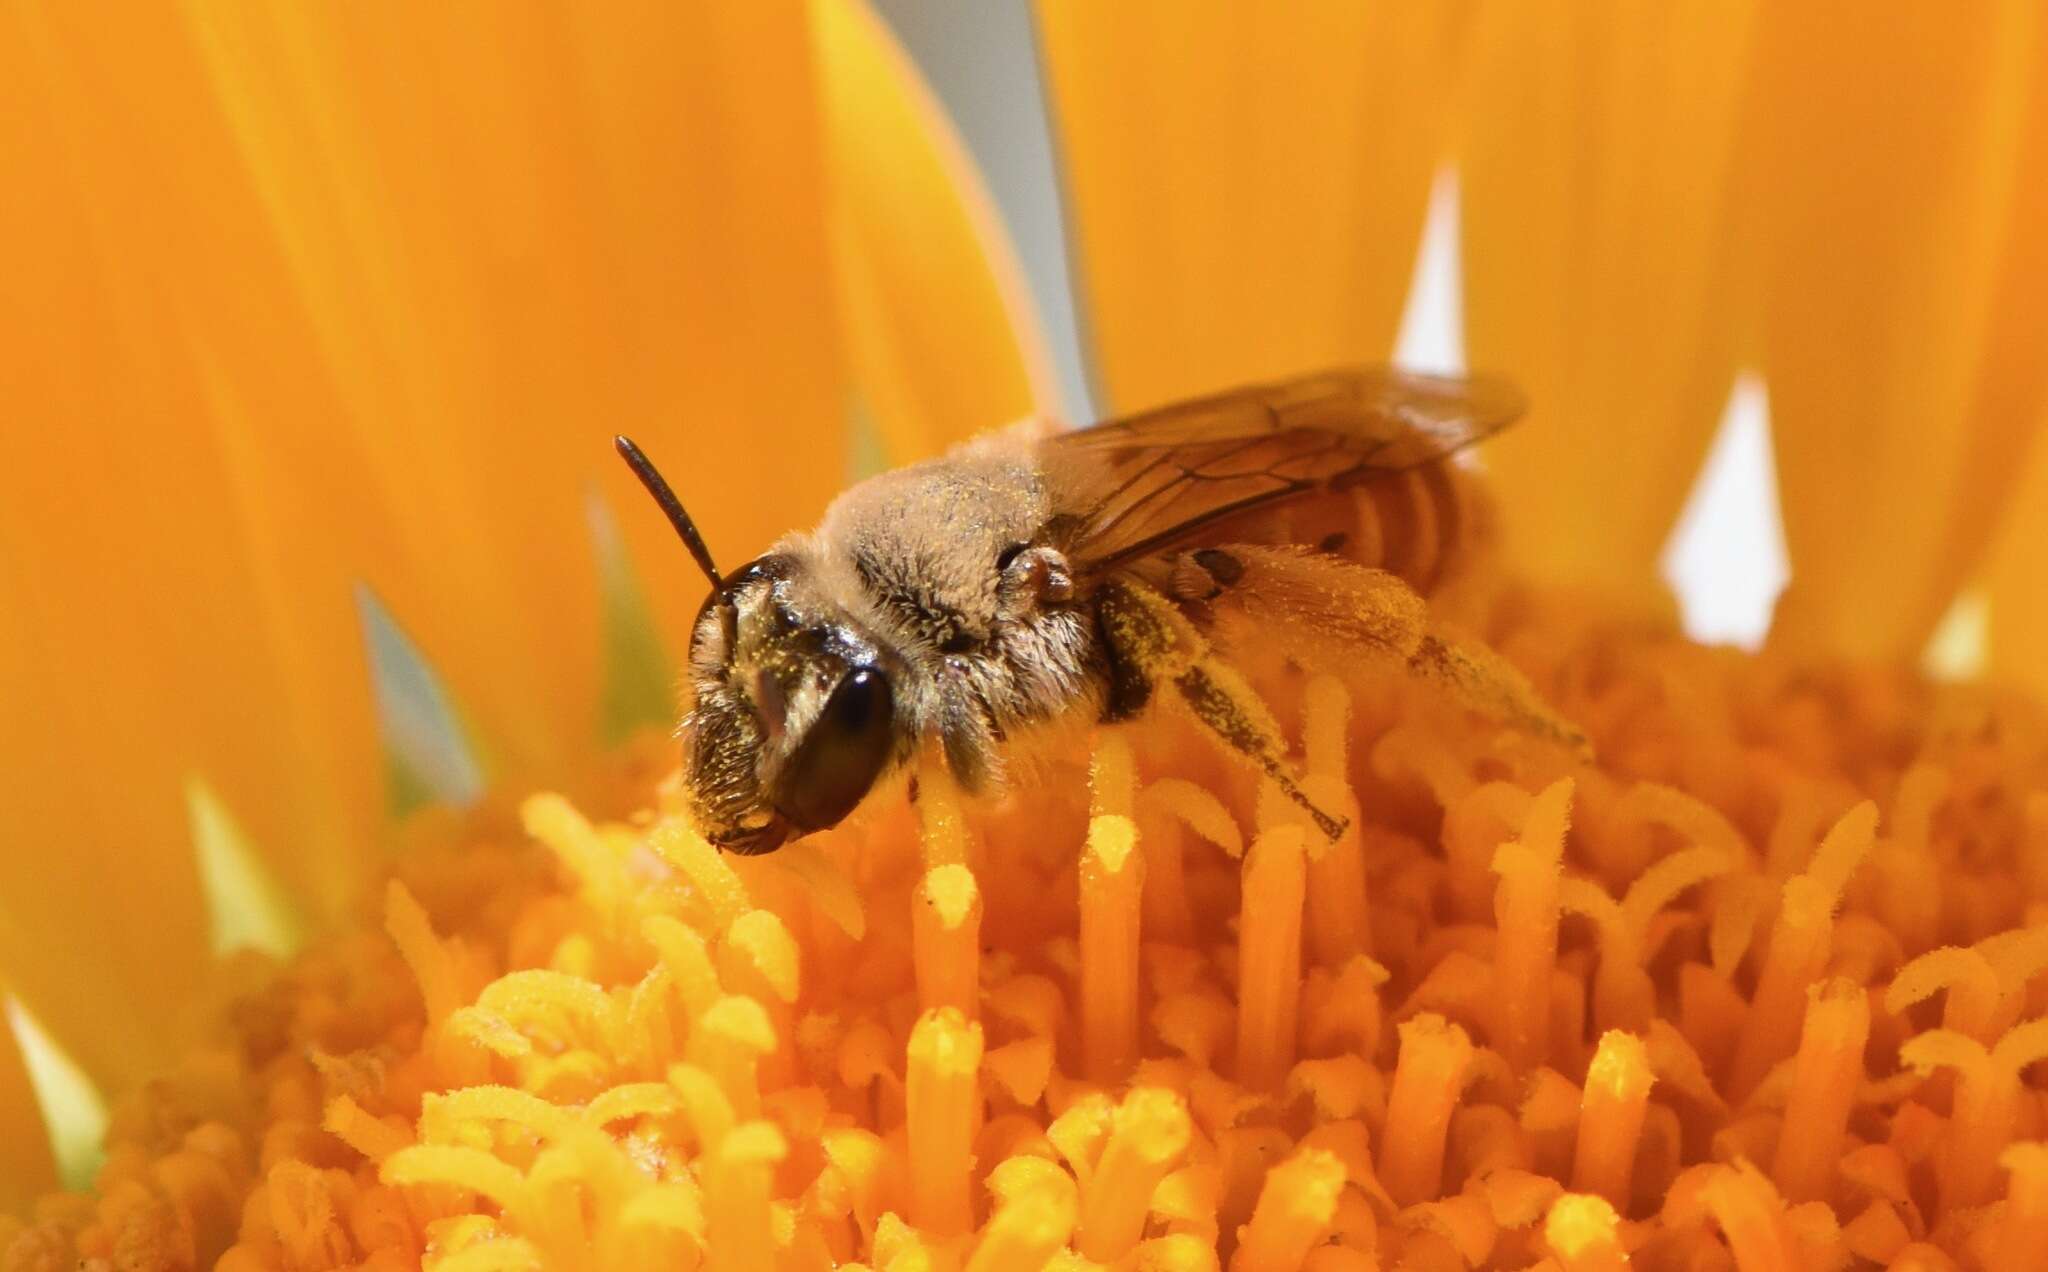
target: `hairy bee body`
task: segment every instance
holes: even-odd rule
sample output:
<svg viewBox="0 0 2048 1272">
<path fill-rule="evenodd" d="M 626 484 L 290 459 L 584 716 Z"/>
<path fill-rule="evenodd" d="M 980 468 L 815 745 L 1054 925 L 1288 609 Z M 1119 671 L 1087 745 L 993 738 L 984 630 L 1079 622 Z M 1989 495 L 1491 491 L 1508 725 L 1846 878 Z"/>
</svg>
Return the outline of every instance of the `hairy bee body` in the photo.
<svg viewBox="0 0 2048 1272">
<path fill-rule="evenodd" d="M 998 788 L 1013 745 L 1058 723 L 1125 719 L 1171 697 L 1226 747 L 1262 769 L 1334 835 L 1341 827 L 1296 788 L 1278 730 L 1231 666 L 1231 646 L 1257 640 L 1301 661 L 1373 659 L 1436 681 L 1475 708 L 1574 745 L 1578 740 L 1504 664 L 1435 630 L 1422 599 L 1443 586 L 1488 539 L 1475 489 L 1449 457 L 1518 415 L 1521 398 L 1501 382 L 1418 376 L 1360 367 L 1233 391 L 1071 432 L 1023 425 L 974 441 L 940 458 L 880 475 L 841 494 L 815 531 L 789 535 L 732 576 L 719 579 L 677 506 L 670 511 L 715 582 L 692 632 L 684 738 L 686 787 L 700 829 L 733 852 L 766 852 L 793 835 L 837 824 L 889 772 L 914 762 L 941 763 L 969 793 Z"/>
</svg>

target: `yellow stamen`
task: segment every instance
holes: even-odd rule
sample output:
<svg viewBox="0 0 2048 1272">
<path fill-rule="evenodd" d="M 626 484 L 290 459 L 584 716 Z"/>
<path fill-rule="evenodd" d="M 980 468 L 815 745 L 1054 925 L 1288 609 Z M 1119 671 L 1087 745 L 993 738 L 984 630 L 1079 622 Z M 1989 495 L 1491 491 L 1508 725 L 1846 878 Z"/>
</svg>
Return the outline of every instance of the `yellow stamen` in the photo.
<svg viewBox="0 0 2048 1272">
<path fill-rule="evenodd" d="M 661 857 L 693 883 L 712 912 L 720 929 L 727 927 L 751 906 L 746 886 L 721 853 L 681 820 L 666 819 L 656 825 L 648 842 Z"/>
<path fill-rule="evenodd" d="M 718 1085 L 736 1116 L 743 1119 L 755 1116 L 760 1106 L 759 1059 L 774 1049 L 776 1041 L 766 1010 L 753 998 L 729 995 L 719 998 L 697 1018 L 686 1049 L 687 1061 L 709 1075 Z"/>
<path fill-rule="evenodd" d="M 707 1152 L 703 1183 L 707 1228 L 708 1266 L 715 1272 L 743 1272 L 773 1266 L 777 1244 L 770 1204 L 774 1168 L 787 1154 L 787 1145 L 777 1128 L 765 1122 L 747 1122 L 736 1127 Z"/>
</svg>

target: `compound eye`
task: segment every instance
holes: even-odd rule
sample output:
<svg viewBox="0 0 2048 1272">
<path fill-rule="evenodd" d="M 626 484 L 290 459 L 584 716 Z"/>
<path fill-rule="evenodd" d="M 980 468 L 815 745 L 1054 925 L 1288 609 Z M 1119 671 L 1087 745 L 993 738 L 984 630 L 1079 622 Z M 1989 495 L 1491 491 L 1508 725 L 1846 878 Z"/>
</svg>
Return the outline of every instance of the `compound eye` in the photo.
<svg viewBox="0 0 2048 1272">
<path fill-rule="evenodd" d="M 824 708 L 796 748 L 777 781 L 776 808 L 792 823 L 805 831 L 818 830 L 837 824 L 861 801 L 880 774 L 893 749 L 892 690 L 886 675 L 879 668 L 859 667 L 846 674 L 832 692 Z"/>
</svg>

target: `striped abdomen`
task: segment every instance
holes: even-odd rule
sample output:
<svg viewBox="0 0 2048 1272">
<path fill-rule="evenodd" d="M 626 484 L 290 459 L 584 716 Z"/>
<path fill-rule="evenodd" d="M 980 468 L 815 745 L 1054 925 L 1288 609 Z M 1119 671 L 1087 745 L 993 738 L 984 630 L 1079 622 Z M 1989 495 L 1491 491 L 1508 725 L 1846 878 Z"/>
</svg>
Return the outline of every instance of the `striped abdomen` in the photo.
<svg viewBox="0 0 2048 1272">
<path fill-rule="evenodd" d="M 1377 474 L 1349 488 L 1312 495 L 1222 521 L 1204 538 L 1207 545 L 1297 543 L 1330 551 L 1365 566 L 1388 570 L 1425 596 L 1459 570 L 1490 538 L 1490 520 L 1483 494 L 1471 473 L 1449 462 L 1436 462 L 1399 472 Z"/>
</svg>

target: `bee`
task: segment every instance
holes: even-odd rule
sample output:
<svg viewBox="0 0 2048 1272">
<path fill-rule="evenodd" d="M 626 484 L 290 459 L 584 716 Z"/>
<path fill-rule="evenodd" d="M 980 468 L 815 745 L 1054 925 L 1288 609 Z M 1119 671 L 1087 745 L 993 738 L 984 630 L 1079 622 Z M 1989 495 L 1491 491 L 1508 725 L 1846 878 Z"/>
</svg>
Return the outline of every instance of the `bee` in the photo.
<svg viewBox="0 0 2048 1272">
<path fill-rule="evenodd" d="M 841 493 L 814 532 L 790 534 L 733 573 L 721 574 L 682 505 L 649 460 L 625 437 L 616 446 L 668 517 L 712 586 L 692 626 L 686 677 L 691 700 L 681 724 L 686 800 L 702 834 L 728 851 L 754 855 L 839 823 L 893 770 L 938 762 L 969 795 L 1001 789 L 1008 749 L 1062 721 L 1127 721 L 1170 697 L 1225 749 L 1267 774 L 1334 840 L 1345 824 L 1313 804 L 1296 784 L 1281 731 L 1232 658 L 1232 651 L 1280 652 L 1304 666 L 1348 668 L 1370 661 L 1438 683 L 1463 703 L 1573 748 L 1584 743 L 1497 654 L 1439 629 L 1423 599 L 1454 572 L 1473 535 L 1467 476 L 1448 460 L 1522 414 L 1522 395 L 1502 379 L 1433 377 L 1384 367 L 1353 367 L 1248 387 L 1064 432 L 1023 425 L 969 441 L 940 458 L 879 474 Z"/>
</svg>

